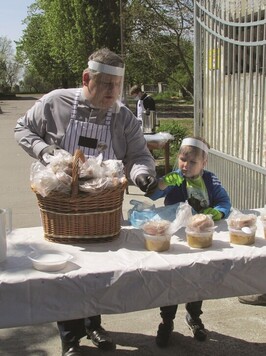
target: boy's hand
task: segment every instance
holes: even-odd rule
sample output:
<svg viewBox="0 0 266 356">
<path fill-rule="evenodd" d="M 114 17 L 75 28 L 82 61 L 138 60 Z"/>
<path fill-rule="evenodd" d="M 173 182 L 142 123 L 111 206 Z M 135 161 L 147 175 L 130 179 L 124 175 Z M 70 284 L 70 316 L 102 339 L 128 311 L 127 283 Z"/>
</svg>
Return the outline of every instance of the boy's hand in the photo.
<svg viewBox="0 0 266 356">
<path fill-rule="evenodd" d="M 222 213 L 216 209 L 214 208 L 208 208 L 204 210 L 203 209 L 203 214 L 210 215 L 212 215 L 212 219 L 215 221 L 221 220 L 223 217 L 223 213 Z"/>
<path fill-rule="evenodd" d="M 163 177 L 163 182 L 168 186 L 176 186 L 174 185 L 180 186 L 182 183 L 184 179 L 184 178 L 180 176 L 177 172 L 172 172 L 170 173 L 169 173 Z"/>
</svg>

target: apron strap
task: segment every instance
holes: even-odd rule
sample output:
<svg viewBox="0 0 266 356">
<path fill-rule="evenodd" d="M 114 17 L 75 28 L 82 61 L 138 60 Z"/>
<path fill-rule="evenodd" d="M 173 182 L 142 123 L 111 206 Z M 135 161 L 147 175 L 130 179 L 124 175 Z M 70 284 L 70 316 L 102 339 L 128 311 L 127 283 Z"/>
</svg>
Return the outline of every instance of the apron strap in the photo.
<svg viewBox="0 0 266 356">
<path fill-rule="evenodd" d="M 81 88 L 79 88 L 76 92 L 73 105 L 72 104 L 71 115 L 71 119 L 75 120 L 77 115 L 77 111 L 78 103 L 81 92 Z"/>
</svg>

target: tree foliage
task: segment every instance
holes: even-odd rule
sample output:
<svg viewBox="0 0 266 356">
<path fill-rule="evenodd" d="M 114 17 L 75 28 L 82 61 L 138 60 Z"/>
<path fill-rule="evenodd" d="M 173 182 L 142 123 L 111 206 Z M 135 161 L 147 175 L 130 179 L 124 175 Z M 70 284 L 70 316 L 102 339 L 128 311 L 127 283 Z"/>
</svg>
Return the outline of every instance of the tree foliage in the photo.
<svg viewBox="0 0 266 356">
<path fill-rule="evenodd" d="M 15 86 L 17 84 L 21 68 L 21 65 L 17 62 L 15 58 L 11 40 L 6 37 L 0 37 L 0 90 L 3 92 L 10 92 Z"/>
<path fill-rule="evenodd" d="M 191 95 L 193 79 L 193 0 L 168 0 L 164 1 L 158 0 L 133 0 L 128 2 L 126 9 L 126 16 L 128 20 L 127 31 L 127 44 L 126 42 L 127 64 L 130 69 L 130 81 L 142 83 L 162 81 L 163 83 L 167 79 L 172 88 L 176 90 L 181 89 L 186 93 Z"/>
<path fill-rule="evenodd" d="M 67 87 L 79 85 L 81 81 L 81 74 L 87 63 L 88 55 L 100 47 L 107 47 L 124 57 L 126 64 L 126 80 L 128 84 L 145 83 L 167 82 L 173 91 L 183 90 L 184 93 L 191 93 L 193 80 L 193 47 L 192 43 L 193 29 L 193 0 L 97 0 L 37 0 L 29 8 L 28 15 L 25 21 L 26 25 L 21 41 L 17 45 L 17 50 L 20 60 L 31 67 L 30 73 L 36 73 L 55 87 Z"/>
<path fill-rule="evenodd" d="M 53 83 L 49 82 L 49 78 L 45 78 L 38 73 L 35 68 L 30 65 L 29 64 L 25 70 L 25 71 L 23 80 L 20 83 L 20 89 L 25 92 L 30 93 L 44 93 L 54 89 Z"/>
<path fill-rule="evenodd" d="M 31 64 L 41 76 L 45 77 L 49 76 L 49 81 L 56 87 L 67 87 L 77 85 L 81 82 L 81 73 L 87 64 L 88 55 L 98 48 L 105 46 L 117 52 L 120 48 L 119 35 L 120 28 L 119 21 L 119 1 L 101 1 L 71 0 L 67 1 L 63 0 L 37 0 L 29 7 L 28 16 L 25 21 L 26 25 L 22 38 L 17 47 L 20 58 L 25 59 L 25 64 Z"/>
</svg>

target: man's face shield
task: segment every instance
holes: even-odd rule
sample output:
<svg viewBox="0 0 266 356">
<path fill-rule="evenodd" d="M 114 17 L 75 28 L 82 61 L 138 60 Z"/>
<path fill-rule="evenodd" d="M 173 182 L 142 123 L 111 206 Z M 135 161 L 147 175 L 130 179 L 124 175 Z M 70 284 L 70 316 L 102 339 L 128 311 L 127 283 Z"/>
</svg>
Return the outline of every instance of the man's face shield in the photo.
<svg viewBox="0 0 266 356">
<path fill-rule="evenodd" d="M 94 61 L 88 61 L 88 67 L 90 74 L 90 78 L 88 85 L 88 94 L 91 104 L 97 108 L 104 109 L 110 108 L 117 100 L 121 101 L 123 92 L 124 74 L 124 68 L 112 66 L 104 64 Z"/>
</svg>

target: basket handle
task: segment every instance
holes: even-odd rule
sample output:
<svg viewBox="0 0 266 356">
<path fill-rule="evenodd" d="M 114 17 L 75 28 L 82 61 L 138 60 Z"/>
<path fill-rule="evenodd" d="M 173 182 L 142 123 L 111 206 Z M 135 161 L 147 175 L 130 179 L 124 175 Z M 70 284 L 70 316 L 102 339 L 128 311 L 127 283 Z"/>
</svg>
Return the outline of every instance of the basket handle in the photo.
<svg viewBox="0 0 266 356">
<path fill-rule="evenodd" d="M 72 165 L 72 176 L 71 191 L 71 195 L 72 197 L 76 197 L 78 195 L 79 189 L 78 181 L 79 175 L 79 162 L 81 161 L 82 163 L 85 162 L 85 157 L 83 152 L 79 149 L 77 149 L 74 154 L 74 157 Z"/>
</svg>

